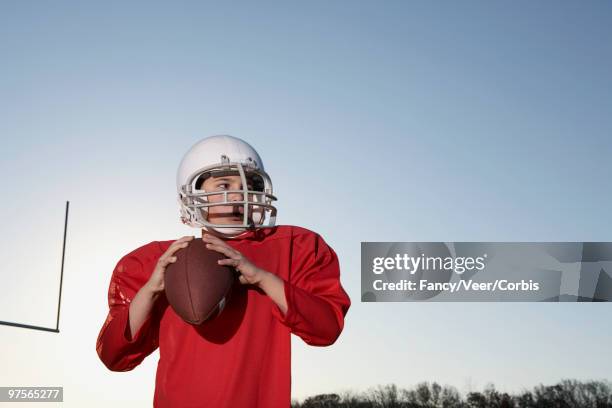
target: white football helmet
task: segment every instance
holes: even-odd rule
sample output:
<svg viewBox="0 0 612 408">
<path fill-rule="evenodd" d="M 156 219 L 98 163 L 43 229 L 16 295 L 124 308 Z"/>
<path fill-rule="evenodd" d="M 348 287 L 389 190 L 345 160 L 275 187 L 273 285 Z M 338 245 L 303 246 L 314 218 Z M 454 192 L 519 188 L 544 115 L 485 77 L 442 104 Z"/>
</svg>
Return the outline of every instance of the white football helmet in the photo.
<svg viewBox="0 0 612 408">
<path fill-rule="evenodd" d="M 229 238 L 236 237 L 249 229 L 273 227 L 276 219 L 276 209 L 271 202 L 277 199 L 273 194 L 272 181 L 264 170 L 263 163 L 257 152 L 245 141 L 229 135 L 215 135 L 203 139 L 192 146 L 184 156 L 179 166 L 176 179 L 181 222 L 195 228 L 202 228 L 218 236 Z M 215 224 L 208 221 L 208 209 L 213 206 L 242 206 L 242 224 Z M 242 189 L 234 190 L 205 191 L 203 188 L 204 180 L 210 176 L 219 177 L 228 175 L 239 175 L 241 179 Z M 227 201 L 230 193 L 241 193 L 242 201 Z M 218 202 L 210 202 L 208 196 L 223 196 Z"/>
</svg>

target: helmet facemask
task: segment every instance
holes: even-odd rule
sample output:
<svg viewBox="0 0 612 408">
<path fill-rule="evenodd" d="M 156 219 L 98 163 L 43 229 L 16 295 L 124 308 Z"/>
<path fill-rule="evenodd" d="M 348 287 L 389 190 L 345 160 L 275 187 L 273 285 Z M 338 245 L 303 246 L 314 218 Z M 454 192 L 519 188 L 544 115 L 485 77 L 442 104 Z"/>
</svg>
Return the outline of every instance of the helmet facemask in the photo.
<svg viewBox="0 0 612 408">
<path fill-rule="evenodd" d="M 234 237 L 248 230 L 259 228 L 274 227 L 277 209 L 271 203 L 277 198 L 272 195 L 272 184 L 268 174 L 249 163 L 241 163 L 231 162 L 224 155 L 220 164 L 201 168 L 194 172 L 181 187 L 179 198 L 183 223 L 203 228 L 213 233 L 226 237 Z M 233 207 L 232 211 L 236 211 L 235 207 L 240 205 L 242 222 L 238 224 L 222 224 L 210 222 L 209 209 L 219 206 Z M 242 189 L 234 190 L 204 191 L 204 181 L 210 177 L 218 178 L 225 176 L 240 176 Z M 239 193 L 242 198 L 238 201 L 228 201 L 228 195 Z"/>
</svg>

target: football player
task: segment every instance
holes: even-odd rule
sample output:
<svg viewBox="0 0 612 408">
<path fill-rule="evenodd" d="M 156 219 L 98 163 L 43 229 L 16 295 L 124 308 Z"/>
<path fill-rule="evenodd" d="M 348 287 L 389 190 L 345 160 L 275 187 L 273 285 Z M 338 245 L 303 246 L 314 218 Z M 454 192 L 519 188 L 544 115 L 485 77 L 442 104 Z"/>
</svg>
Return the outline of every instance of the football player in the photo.
<svg viewBox="0 0 612 408">
<path fill-rule="evenodd" d="M 160 352 L 155 385 L 154 407 L 289 407 L 291 398 L 291 366 L 290 333 L 296 334 L 309 345 L 326 346 L 333 344 L 343 330 L 345 317 L 351 303 L 340 282 L 339 262 L 336 254 L 318 233 L 297 226 L 275 225 L 276 213 L 272 183 L 257 152 L 243 140 L 227 135 L 218 135 L 199 140 L 183 157 L 177 173 L 177 194 L 181 221 L 188 226 L 200 229 L 207 247 L 224 255 L 220 263 L 234 267 L 240 274 L 222 314 L 197 326 L 187 323 L 175 314 L 164 295 L 164 274 L 167 266 L 176 261 L 175 252 L 187 246 L 193 235 L 170 241 L 154 241 L 134 250 L 120 259 L 113 272 L 108 293 L 109 313 L 97 339 L 97 353 L 104 364 L 112 371 L 130 371 L 158 347 Z"/>
</svg>

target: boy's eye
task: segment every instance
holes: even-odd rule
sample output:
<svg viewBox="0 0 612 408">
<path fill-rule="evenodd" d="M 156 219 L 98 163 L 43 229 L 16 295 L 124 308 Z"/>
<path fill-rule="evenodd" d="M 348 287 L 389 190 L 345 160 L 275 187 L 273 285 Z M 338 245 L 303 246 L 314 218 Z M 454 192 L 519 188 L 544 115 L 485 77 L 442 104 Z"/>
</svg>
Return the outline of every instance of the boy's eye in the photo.
<svg viewBox="0 0 612 408">
<path fill-rule="evenodd" d="M 223 189 L 227 189 L 229 188 L 229 184 L 227 183 L 222 183 L 217 185 L 217 188 L 223 190 Z M 248 185 L 247 188 L 248 190 L 252 190 L 254 188 L 250 185 Z"/>
</svg>

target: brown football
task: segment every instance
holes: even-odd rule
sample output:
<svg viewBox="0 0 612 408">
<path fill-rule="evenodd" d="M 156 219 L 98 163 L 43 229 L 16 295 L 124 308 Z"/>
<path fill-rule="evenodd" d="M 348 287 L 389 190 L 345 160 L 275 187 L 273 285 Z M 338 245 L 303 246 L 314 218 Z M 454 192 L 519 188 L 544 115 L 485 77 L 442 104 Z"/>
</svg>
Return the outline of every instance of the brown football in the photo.
<svg viewBox="0 0 612 408">
<path fill-rule="evenodd" d="M 218 265 L 217 260 L 227 258 L 219 252 L 207 249 L 201 238 L 195 238 L 190 241 L 188 246 L 173 253 L 178 258 L 175 262 L 168 265 L 165 272 L 164 283 L 166 297 L 173 310 L 186 322 L 197 325 L 220 314 L 229 298 L 230 292 L 235 279 L 234 270 L 231 266 Z"/>
</svg>

